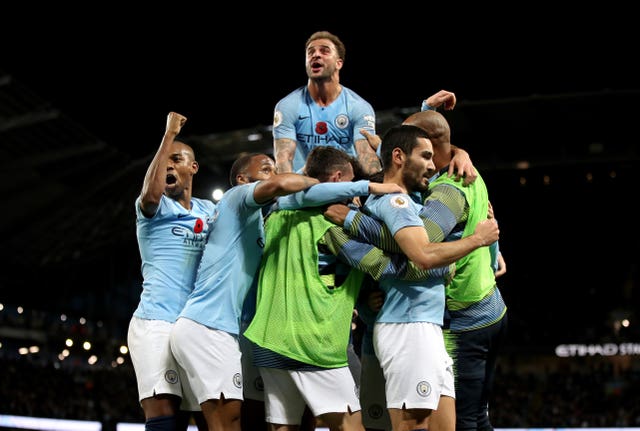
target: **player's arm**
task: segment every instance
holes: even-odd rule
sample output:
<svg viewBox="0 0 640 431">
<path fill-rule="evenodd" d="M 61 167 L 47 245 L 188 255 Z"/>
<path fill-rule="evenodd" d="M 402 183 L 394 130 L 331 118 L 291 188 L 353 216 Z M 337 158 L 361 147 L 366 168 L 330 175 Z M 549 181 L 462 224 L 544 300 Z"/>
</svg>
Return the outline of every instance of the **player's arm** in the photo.
<svg viewBox="0 0 640 431">
<path fill-rule="evenodd" d="M 279 200 L 279 209 L 294 209 L 323 206 L 328 204 L 350 200 L 355 197 L 371 194 L 377 195 L 391 193 L 399 193 L 403 191 L 397 184 L 387 183 L 388 184 L 372 182 L 368 180 L 360 180 L 352 182 L 322 182 L 302 191 L 291 194 Z"/>
<path fill-rule="evenodd" d="M 371 175 L 378 172 L 383 168 L 375 149 L 370 144 L 366 134 L 362 133 L 363 131 L 367 132 L 371 135 L 375 135 L 376 118 L 374 109 L 369 103 L 361 101 L 352 105 L 353 136 L 354 146 L 358 161 L 366 174 Z"/>
<path fill-rule="evenodd" d="M 165 131 L 160 145 L 146 172 L 140 196 L 140 207 L 142 211 L 146 216 L 151 217 L 156 211 L 158 207 L 166 186 L 168 157 L 170 157 L 172 144 L 186 121 L 186 117 L 175 112 L 170 112 L 167 117 Z"/>
<path fill-rule="evenodd" d="M 369 175 L 379 172 L 382 168 L 379 158 L 375 151 L 372 147 L 367 139 L 359 139 L 354 142 L 358 160 L 364 171 Z"/>
<path fill-rule="evenodd" d="M 329 250 L 333 254 L 346 264 L 370 275 L 376 280 L 389 277 L 405 280 L 416 281 L 423 280 L 433 277 L 445 277 L 452 274 L 455 266 L 444 266 L 439 268 L 425 269 L 420 268 L 408 259 L 405 255 L 397 253 L 387 253 L 373 245 L 351 236 L 338 225 L 327 230 L 321 241 Z"/>
<path fill-rule="evenodd" d="M 349 212 L 345 213 L 345 209 L 335 205 L 328 207 L 324 214 L 327 218 L 335 223 L 342 223 L 351 231 L 359 237 L 380 246 L 381 248 L 394 250 L 394 241 L 399 247 L 401 252 L 423 269 L 429 269 L 451 264 L 477 248 L 488 245 L 497 240 L 500 231 L 495 220 L 485 221 L 479 223 L 474 234 L 460 240 L 443 243 L 437 243 L 431 242 L 428 232 L 432 232 L 435 240 L 442 241 L 455 225 L 458 218 L 454 215 L 444 217 L 442 213 L 443 207 L 447 208 L 445 200 L 439 206 L 437 202 L 428 200 L 425 204 L 427 209 L 424 213 L 429 214 L 429 208 L 434 212 L 436 207 L 440 212 L 440 217 L 421 217 L 423 226 L 413 225 L 399 229 L 392 238 L 388 237 L 391 233 L 385 224 L 379 221 L 358 212 Z M 445 225 L 441 226 L 431 220 L 442 219 Z"/>
<path fill-rule="evenodd" d="M 496 278 L 497 278 L 503 275 L 507 272 L 506 262 L 504 259 L 503 255 L 500 251 L 497 256 L 497 267 L 494 273 Z"/>
<path fill-rule="evenodd" d="M 478 248 L 488 246 L 499 239 L 499 229 L 494 219 L 479 221 L 473 234 L 455 241 L 436 243 L 430 242 L 425 229 L 421 226 L 408 226 L 397 231 L 394 238 L 404 253 L 423 270 L 451 264 Z"/>
<path fill-rule="evenodd" d="M 464 184 L 468 185 L 474 182 L 477 177 L 477 172 L 471 161 L 469 154 L 464 150 L 452 145 L 452 158 L 448 172 L 448 176 L 456 175 L 456 179 L 464 178 Z M 421 111 L 430 110 L 435 110 L 439 107 L 443 105 L 445 110 L 453 110 L 456 104 L 456 98 L 455 93 L 445 90 L 440 90 L 422 101 Z"/>
<path fill-rule="evenodd" d="M 327 207 L 323 213 L 326 218 L 337 225 L 342 226 L 353 236 L 358 238 L 363 241 L 374 245 L 387 251 L 394 252 L 401 252 L 391 233 L 385 224 L 359 211 L 356 211 L 343 204 L 332 204 Z"/>
<path fill-rule="evenodd" d="M 455 93 L 445 90 L 441 90 L 426 98 L 428 99 L 423 100 L 421 107 L 421 111 L 430 110 L 435 110 L 439 107 L 443 105 L 445 110 L 453 110 L 456 104 L 456 98 Z"/>
<path fill-rule="evenodd" d="M 376 134 L 372 134 L 370 133 L 365 129 L 361 129 L 360 132 L 366 139 L 368 144 L 374 151 L 377 154 L 378 149 L 382 141 L 380 136 Z"/>
<path fill-rule="evenodd" d="M 282 196 L 297 192 L 308 188 L 315 184 L 320 183 L 317 179 L 303 175 L 292 173 L 275 174 L 267 180 L 260 181 L 254 189 L 254 200 L 258 203 L 263 204 L 271 201 L 278 196 Z"/>
<path fill-rule="evenodd" d="M 466 185 L 472 184 L 476 180 L 478 175 L 467 151 L 461 148 L 451 145 L 451 151 L 452 157 L 448 171 L 448 176 L 452 176 L 455 175 L 457 180 L 464 177 L 463 184 Z"/>
<path fill-rule="evenodd" d="M 296 141 L 288 138 L 280 138 L 278 139 L 274 139 L 274 157 L 276 165 L 276 172 L 281 173 L 293 172 L 293 160 L 297 145 Z"/>
<path fill-rule="evenodd" d="M 405 244 L 398 243 L 406 255 L 423 268 L 448 264 L 463 257 L 480 246 L 488 246 L 498 239 L 499 231 L 498 226 L 494 219 L 481 222 L 477 225 L 474 234 L 455 241 L 443 242 L 458 225 L 466 220 L 466 200 L 463 194 L 455 187 L 444 184 L 438 184 L 431 188 L 431 192 L 419 212 L 420 218 L 423 222 L 425 228 L 420 232 L 411 232 L 414 227 L 407 227 L 396 232 L 394 238 L 398 241 L 399 237 L 405 237 Z"/>
</svg>

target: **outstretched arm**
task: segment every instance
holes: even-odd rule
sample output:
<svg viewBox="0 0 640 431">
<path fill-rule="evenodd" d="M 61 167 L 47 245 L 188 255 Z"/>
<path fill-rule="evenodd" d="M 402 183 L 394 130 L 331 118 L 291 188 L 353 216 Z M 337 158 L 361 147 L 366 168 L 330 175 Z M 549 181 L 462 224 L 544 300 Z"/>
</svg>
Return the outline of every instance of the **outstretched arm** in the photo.
<svg viewBox="0 0 640 431">
<path fill-rule="evenodd" d="M 319 182 L 317 179 L 303 175 L 294 173 L 275 174 L 267 180 L 260 181 L 254 191 L 254 200 L 258 203 L 267 203 L 277 197 L 286 195 L 306 189 Z"/>
<path fill-rule="evenodd" d="M 434 110 L 443 105 L 445 110 L 453 110 L 456 104 L 456 98 L 455 93 L 445 90 L 441 90 L 436 93 L 430 96 L 422 102 L 421 110 Z"/>
<path fill-rule="evenodd" d="M 175 139 L 188 118 L 175 112 L 170 112 L 167 117 L 165 131 L 160 145 L 146 172 L 140 196 L 140 206 L 143 213 L 147 216 L 151 216 L 155 214 L 166 186 L 168 160 L 171 154 L 171 147 Z"/>
<path fill-rule="evenodd" d="M 388 183 L 387 184 L 371 182 L 368 180 L 361 180 L 353 182 L 325 182 L 317 184 L 305 190 L 284 197 L 277 202 L 280 209 L 295 209 L 322 206 L 336 202 L 342 202 L 346 200 L 350 200 L 355 197 L 362 196 L 369 194 L 377 194 L 398 193 L 402 192 L 401 187 L 396 184 Z"/>
</svg>

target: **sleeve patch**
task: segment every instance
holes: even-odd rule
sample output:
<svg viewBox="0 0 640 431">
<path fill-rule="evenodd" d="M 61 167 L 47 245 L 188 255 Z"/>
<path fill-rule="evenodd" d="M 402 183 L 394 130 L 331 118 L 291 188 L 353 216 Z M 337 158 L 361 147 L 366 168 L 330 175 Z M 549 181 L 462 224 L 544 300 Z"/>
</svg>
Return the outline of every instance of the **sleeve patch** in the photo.
<svg viewBox="0 0 640 431">
<path fill-rule="evenodd" d="M 279 126 L 282 122 L 282 113 L 278 110 L 277 109 L 274 113 L 273 126 L 274 128 Z"/>
<path fill-rule="evenodd" d="M 399 208 L 407 208 L 409 205 L 409 200 L 402 196 L 398 196 L 390 199 L 390 203 L 392 207 Z"/>
</svg>

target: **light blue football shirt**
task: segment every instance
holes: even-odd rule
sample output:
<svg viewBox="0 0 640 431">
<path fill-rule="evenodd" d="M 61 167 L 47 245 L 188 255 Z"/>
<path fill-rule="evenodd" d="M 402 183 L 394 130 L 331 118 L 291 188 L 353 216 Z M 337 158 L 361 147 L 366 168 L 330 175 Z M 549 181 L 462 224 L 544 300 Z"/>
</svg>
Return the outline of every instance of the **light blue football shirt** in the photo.
<svg viewBox="0 0 640 431">
<path fill-rule="evenodd" d="M 216 205 L 211 201 L 192 197 L 190 211 L 186 209 L 175 200 L 162 195 L 157 211 L 153 217 L 146 217 L 140 208 L 140 196 L 135 200 L 136 222 L 136 232 L 142 264 L 141 265 L 143 280 L 140 301 L 133 315 L 140 318 L 175 322 L 193 288 L 197 269 L 199 265 Z"/>
<path fill-rule="evenodd" d="M 428 322 L 443 326 L 445 304 L 445 291 L 444 278 L 435 277 L 418 282 L 384 278 L 379 281 L 379 285 L 386 293 L 385 301 L 377 317 L 377 322 L 390 323 Z M 424 227 L 423 223 L 418 215 L 421 205 L 415 202 L 406 194 L 395 193 L 378 196 L 370 196 L 364 204 L 364 212 L 385 223 L 394 236 L 402 228 L 412 226 Z"/>
<path fill-rule="evenodd" d="M 217 204 L 214 222 L 198 270 L 194 290 L 189 296 L 180 315 L 213 329 L 223 330 L 235 335 L 239 334 L 241 313 L 244 300 L 256 274 L 261 258 L 264 245 L 264 233 L 262 207 L 270 203 L 258 204 L 253 197 L 255 188 L 259 182 L 238 185 L 228 190 Z"/>
<path fill-rule="evenodd" d="M 276 105 L 274 114 L 273 133 L 274 139 L 288 138 L 297 142 L 293 163 L 293 172 L 298 172 L 304 165 L 309 152 L 316 146 L 330 146 L 338 148 L 357 158 L 354 142 L 360 139 L 367 139 L 360 133 L 360 129 L 364 129 L 375 135 L 375 112 L 370 104 L 356 93 L 343 85 L 340 96 L 327 107 L 320 107 L 309 94 L 307 87 L 303 86 L 295 90 L 279 101 Z"/>
</svg>

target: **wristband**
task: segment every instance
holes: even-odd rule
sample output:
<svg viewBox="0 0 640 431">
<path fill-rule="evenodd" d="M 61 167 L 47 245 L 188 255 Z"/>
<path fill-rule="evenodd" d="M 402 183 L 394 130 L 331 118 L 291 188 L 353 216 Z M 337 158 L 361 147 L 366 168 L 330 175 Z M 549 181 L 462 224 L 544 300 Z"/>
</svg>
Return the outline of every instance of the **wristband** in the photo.
<svg viewBox="0 0 640 431">
<path fill-rule="evenodd" d="M 421 111 L 425 111 L 430 110 L 436 111 L 436 107 L 433 107 L 427 104 L 426 100 L 427 99 L 423 100 L 421 107 Z"/>
</svg>

